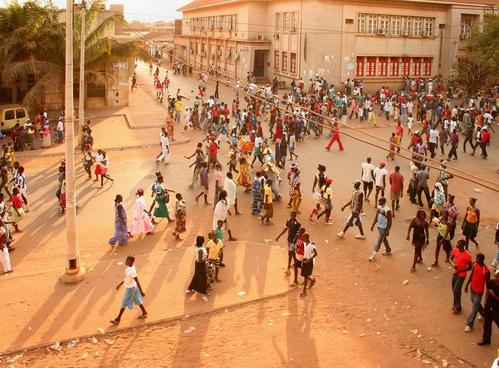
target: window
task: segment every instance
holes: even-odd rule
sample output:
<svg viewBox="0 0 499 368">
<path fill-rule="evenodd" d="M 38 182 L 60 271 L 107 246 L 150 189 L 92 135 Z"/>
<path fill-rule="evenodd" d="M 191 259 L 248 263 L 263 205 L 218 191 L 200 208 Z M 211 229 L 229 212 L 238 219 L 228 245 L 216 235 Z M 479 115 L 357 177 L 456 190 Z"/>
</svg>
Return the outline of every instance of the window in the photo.
<svg viewBox="0 0 499 368">
<path fill-rule="evenodd" d="M 296 53 L 290 53 L 290 71 L 292 74 L 296 74 Z"/>
<path fill-rule="evenodd" d="M 366 76 L 368 77 L 372 77 L 376 76 L 376 57 L 368 57 L 367 60 Z"/>
<path fill-rule="evenodd" d="M 296 12 L 292 12 L 291 15 L 291 22 L 290 26 L 291 28 L 291 32 L 297 32 L 298 24 L 298 13 Z"/>
<path fill-rule="evenodd" d="M 423 61 L 423 75 L 426 76 L 431 76 L 432 66 L 432 58 L 424 58 Z"/>
<path fill-rule="evenodd" d="M 424 25 L 424 35 L 428 37 L 432 37 L 434 32 L 434 18 L 425 18 Z"/>
<path fill-rule="evenodd" d="M 11 120 L 15 119 L 15 110 L 6 110 L 4 116 L 5 120 Z"/>
<path fill-rule="evenodd" d="M 359 14 L 358 18 L 357 19 L 357 32 L 360 33 L 366 33 L 366 21 L 367 15 L 365 14 Z"/>
<path fill-rule="evenodd" d="M 236 31 L 237 29 L 237 15 L 231 15 L 231 28 L 229 28 L 233 31 Z"/>
<path fill-rule="evenodd" d="M 280 55 L 279 51 L 274 51 L 274 68 L 275 70 L 279 70 L 279 67 Z"/>
<path fill-rule="evenodd" d="M 399 76 L 399 65 L 400 59 L 397 57 L 393 57 L 391 58 L 390 59 L 390 76 Z"/>
<path fill-rule="evenodd" d="M 289 31 L 289 25 L 290 27 L 289 20 L 289 14 L 288 12 L 284 12 L 283 15 L 283 31 L 285 32 Z"/>
<path fill-rule="evenodd" d="M 410 58 L 402 58 L 402 76 L 409 76 L 410 72 Z"/>
<path fill-rule="evenodd" d="M 287 71 L 288 57 L 288 56 L 287 52 L 282 52 L 282 71 Z"/>
<path fill-rule="evenodd" d="M 367 33 L 374 34 L 376 34 L 378 29 L 377 24 L 377 15 L 371 14 L 370 13 L 367 17 Z"/>
<path fill-rule="evenodd" d="M 399 16 L 391 16 L 390 19 L 391 24 L 390 26 L 391 34 L 394 35 L 400 35 L 401 33 L 401 17 Z"/>
<path fill-rule="evenodd" d="M 16 109 L 16 119 L 21 119 L 26 117 L 25 110 L 23 109 Z"/>
<path fill-rule="evenodd" d="M 412 73 L 413 76 L 420 76 L 421 74 L 421 58 L 413 58 L 412 61 L 413 68 Z"/>
<path fill-rule="evenodd" d="M 378 71 L 378 75 L 381 76 L 387 76 L 388 72 L 388 58 L 384 57 L 380 57 L 378 67 L 379 67 Z"/>
<path fill-rule="evenodd" d="M 470 32 L 472 27 L 472 19 L 469 17 L 465 17 L 465 15 L 462 15 L 461 19 L 460 28 L 460 34 L 462 38 L 468 36 L 463 36 L 465 35 L 469 35 Z"/>
<path fill-rule="evenodd" d="M 364 57 L 357 57 L 356 60 L 356 76 L 359 77 L 365 76 L 364 75 Z"/>
<path fill-rule="evenodd" d="M 417 16 L 414 20 L 414 36 L 423 36 L 424 34 L 424 18 L 418 17 Z"/>
<path fill-rule="evenodd" d="M 379 18 L 379 33 L 386 34 L 388 34 L 390 30 L 389 25 L 389 16 L 385 15 L 381 15 Z"/>
<path fill-rule="evenodd" d="M 281 27 L 281 14 L 279 13 L 275 13 L 275 30 L 276 32 L 280 31 Z"/>
<path fill-rule="evenodd" d="M 412 34 L 412 17 L 402 17 L 402 35 L 407 36 L 411 36 Z"/>
</svg>

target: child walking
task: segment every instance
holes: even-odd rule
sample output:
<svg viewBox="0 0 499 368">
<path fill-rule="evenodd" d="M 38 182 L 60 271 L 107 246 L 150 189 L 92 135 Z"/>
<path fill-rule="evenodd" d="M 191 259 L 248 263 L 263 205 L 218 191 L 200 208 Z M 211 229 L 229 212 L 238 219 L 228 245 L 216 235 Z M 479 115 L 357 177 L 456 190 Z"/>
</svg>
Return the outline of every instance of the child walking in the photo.
<svg viewBox="0 0 499 368">
<path fill-rule="evenodd" d="M 126 259 L 126 267 L 124 281 L 117 285 L 116 290 L 117 290 L 124 284 L 126 289 L 124 296 L 121 303 L 121 307 L 118 316 L 114 319 L 109 322 L 114 325 L 119 324 L 122 316 L 126 308 L 132 309 L 136 305 L 140 306 L 142 313 L 137 319 L 143 319 L 147 318 L 147 312 L 143 304 L 143 298 L 145 295 L 140 284 L 134 264 L 135 258 L 134 256 L 128 256 Z"/>
</svg>

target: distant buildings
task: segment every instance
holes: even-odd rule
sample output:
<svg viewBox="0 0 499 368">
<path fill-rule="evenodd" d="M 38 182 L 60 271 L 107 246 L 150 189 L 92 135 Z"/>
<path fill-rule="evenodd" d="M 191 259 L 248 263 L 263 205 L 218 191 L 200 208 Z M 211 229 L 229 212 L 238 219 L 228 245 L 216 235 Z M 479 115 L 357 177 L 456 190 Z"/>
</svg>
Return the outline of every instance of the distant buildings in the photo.
<svg viewBox="0 0 499 368">
<path fill-rule="evenodd" d="M 196 66 L 218 66 L 234 77 L 245 78 L 248 71 L 253 72 L 259 82 L 266 82 L 276 76 L 287 83 L 296 78 L 309 79 L 319 75 L 338 86 L 349 78 L 363 79 L 366 90 L 372 90 L 382 85 L 400 86 L 404 77 L 427 78 L 437 75 L 448 77 L 452 75 L 454 65 L 472 28 L 481 22 L 485 13 L 494 11 L 496 0 L 405 0 L 383 1 L 348 0 L 344 1 L 326 0 L 195 0 L 178 10 L 183 13 L 182 28 L 175 36 L 175 47 L 181 56 Z"/>
</svg>

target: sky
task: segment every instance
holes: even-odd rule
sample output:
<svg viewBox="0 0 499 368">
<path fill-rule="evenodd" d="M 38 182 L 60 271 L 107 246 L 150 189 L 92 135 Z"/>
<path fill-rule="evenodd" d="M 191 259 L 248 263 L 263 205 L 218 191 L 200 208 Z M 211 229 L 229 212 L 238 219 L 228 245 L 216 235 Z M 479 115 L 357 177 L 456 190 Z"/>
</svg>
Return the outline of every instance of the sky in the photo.
<svg viewBox="0 0 499 368">
<path fill-rule="evenodd" d="M 181 18 L 181 13 L 176 12 L 176 9 L 192 1 L 190 0 L 106 0 L 106 4 L 107 8 L 111 4 L 124 4 L 125 12 L 125 18 L 128 20 L 139 20 L 148 22 L 163 21 L 169 21 L 177 18 Z M 66 7 L 66 0 L 53 0 L 54 4 L 62 8 Z M 0 0 L 0 6 L 4 5 L 9 1 L 5 0 Z M 77 3 L 81 0 L 76 0 L 75 3 Z"/>
</svg>

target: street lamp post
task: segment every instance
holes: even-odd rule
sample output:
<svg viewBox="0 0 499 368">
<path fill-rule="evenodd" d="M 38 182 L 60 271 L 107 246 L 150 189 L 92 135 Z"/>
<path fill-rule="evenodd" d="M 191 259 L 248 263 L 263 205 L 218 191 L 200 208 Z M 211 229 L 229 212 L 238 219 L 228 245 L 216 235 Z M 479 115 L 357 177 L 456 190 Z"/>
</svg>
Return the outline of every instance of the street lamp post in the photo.
<svg viewBox="0 0 499 368">
<path fill-rule="evenodd" d="M 65 153 L 66 169 L 65 173 L 66 187 L 66 209 L 65 213 L 66 225 L 66 248 L 65 271 L 60 278 L 62 282 L 70 284 L 76 284 L 84 279 L 86 270 L 80 266 L 80 257 L 77 239 L 77 228 L 75 198 L 74 155 L 74 107 L 73 84 L 73 0 L 67 0 L 66 15 L 66 39 L 65 62 Z"/>
<path fill-rule="evenodd" d="M 79 112 L 78 117 L 80 133 L 84 123 L 85 123 L 84 118 L 85 88 L 85 49 L 86 33 L 85 29 L 86 27 L 85 23 L 86 9 L 86 5 L 84 0 L 83 0 L 81 4 L 81 21 L 80 44 L 80 70 L 79 93 Z"/>
</svg>

